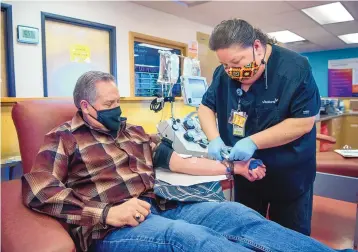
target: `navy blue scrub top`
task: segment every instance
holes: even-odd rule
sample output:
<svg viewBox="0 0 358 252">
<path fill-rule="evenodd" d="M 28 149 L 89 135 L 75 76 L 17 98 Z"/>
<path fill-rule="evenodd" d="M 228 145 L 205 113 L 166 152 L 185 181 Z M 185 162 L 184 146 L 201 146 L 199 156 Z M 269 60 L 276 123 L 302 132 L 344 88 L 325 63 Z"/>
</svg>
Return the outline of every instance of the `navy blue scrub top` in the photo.
<svg viewBox="0 0 358 252">
<path fill-rule="evenodd" d="M 241 110 L 247 113 L 248 117 L 245 127 L 245 136 L 249 136 L 273 126 L 289 118 L 302 118 L 315 116 L 319 113 L 320 103 L 320 94 L 312 74 L 311 68 L 306 58 L 294 52 L 278 46 L 272 45 L 272 53 L 267 64 L 267 89 L 264 74 L 240 97 Z M 262 159 L 267 168 L 267 175 L 263 180 L 252 183 L 247 182 L 247 187 L 252 189 L 252 184 L 261 188 L 263 193 L 269 198 L 284 199 L 294 198 L 310 189 L 314 180 L 316 171 L 316 126 L 312 130 L 298 139 L 290 143 L 277 147 L 256 151 L 253 157 Z M 228 123 L 232 108 L 237 110 L 239 98 L 236 91 L 242 84 L 228 77 L 222 65 L 215 69 L 212 83 L 203 97 L 202 103 L 217 114 L 219 133 L 226 145 L 233 146 L 241 137 L 233 136 L 233 125 Z"/>
</svg>

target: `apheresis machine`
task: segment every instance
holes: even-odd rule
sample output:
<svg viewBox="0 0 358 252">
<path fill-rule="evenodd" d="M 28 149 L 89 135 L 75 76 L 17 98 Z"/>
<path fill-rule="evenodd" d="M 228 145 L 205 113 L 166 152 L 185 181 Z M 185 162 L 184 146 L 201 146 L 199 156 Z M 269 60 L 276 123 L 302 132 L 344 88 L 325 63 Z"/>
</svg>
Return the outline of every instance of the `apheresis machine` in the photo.
<svg viewBox="0 0 358 252">
<path fill-rule="evenodd" d="M 172 109 L 170 118 L 162 121 L 157 124 L 157 129 L 160 136 L 169 140 L 172 141 L 173 148 L 177 153 L 190 155 L 197 157 L 207 157 L 207 152 L 208 140 L 201 128 L 199 120 L 196 112 L 192 112 L 183 118 L 176 118 Z M 197 60 L 184 57 L 184 64 L 183 74 L 180 78 L 181 89 L 183 98 L 186 105 L 198 108 L 201 103 L 202 98 L 208 87 L 205 77 L 200 77 L 200 68 L 199 63 Z M 168 95 L 156 99 L 155 103 L 161 103 L 163 107 L 165 102 L 170 102 L 172 107 L 175 99 L 172 95 L 171 91 L 174 84 L 177 83 L 179 76 L 179 62 L 176 58 L 183 57 L 166 51 L 159 51 L 161 59 L 160 62 L 160 71 L 158 81 L 162 86 L 170 86 L 167 88 L 162 88 L 162 90 L 169 90 Z"/>
</svg>

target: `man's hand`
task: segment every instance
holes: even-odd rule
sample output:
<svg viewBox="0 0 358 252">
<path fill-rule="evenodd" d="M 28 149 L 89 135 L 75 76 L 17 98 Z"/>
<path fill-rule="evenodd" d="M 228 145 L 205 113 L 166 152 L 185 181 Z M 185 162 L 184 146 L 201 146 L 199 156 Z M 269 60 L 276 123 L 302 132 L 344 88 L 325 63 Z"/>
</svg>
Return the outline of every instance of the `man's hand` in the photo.
<svg viewBox="0 0 358 252">
<path fill-rule="evenodd" d="M 149 214 L 151 205 L 145 201 L 133 198 L 120 205 L 116 206 L 110 208 L 106 220 L 106 224 L 116 227 L 121 227 L 126 225 L 133 226 L 133 227 L 139 225 L 139 223 L 144 221 Z M 137 221 L 136 216 L 140 217 Z"/>
<path fill-rule="evenodd" d="M 230 153 L 229 160 L 232 161 L 248 161 L 252 156 L 257 149 L 257 146 L 249 136 L 238 141 L 231 150 Z"/>
<path fill-rule="evenodd" d="M 252 170 L 249 169 L 250 160 L 245 162 L 241 161 L 235 161 L 234 164 L 234 173 L 242 176 L 249 180 L 251 182 L 255 181 L 256 180 L 261 180 L 266 174 L 266 167 L 263 165 L 256 168 Z"/>
</svg>

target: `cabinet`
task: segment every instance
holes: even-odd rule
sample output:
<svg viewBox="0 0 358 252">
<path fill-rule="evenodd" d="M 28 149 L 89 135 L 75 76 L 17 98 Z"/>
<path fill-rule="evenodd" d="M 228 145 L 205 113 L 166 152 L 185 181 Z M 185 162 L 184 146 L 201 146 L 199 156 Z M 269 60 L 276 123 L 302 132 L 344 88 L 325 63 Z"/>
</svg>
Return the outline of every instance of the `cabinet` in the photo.
<svg viewBox="0 0 358 252">
<path fill-rule="evenodd" d="M 358 115 L 356 116 L 345 116 L 345 118 L 343 130 L 344 134 L 343 135 L 343 139 L 341 147 L 342 147 L 345 145 L 349 145 L 351 148 L 358 149 Z"/>
<path fill-rule="evenodd" d="M 341 116 L 341 117 L 334 118 L 329 121 L 328 123 L 328 127 L 329 135 L 336 138 L 336 144 L 334 145 L 334 149 L 338 149 L 342 148 L 344 144 L 343 143 L 345 133 L 343 129 L 344 120 L 347 118 L 345 116 Z"/>
<path fill-rule="evenodd" d="M 344 114 L 334 118 L 328 118 L 316 123 L 317 131 L 323 134 L 329 135 L 336 138 L 336 144 L 328 148 L 333 149 L 342 149 L 346 145 L 350 146 L 351 148 L 358 149 L 358 114 Z M 320 147 L 319 146 L 320 151 L 324 151 L 327 146 L 323 146 L 326 144 L 319 143 Z M 318 150 L 318 145 L 317 148 Z"/>
</svg>

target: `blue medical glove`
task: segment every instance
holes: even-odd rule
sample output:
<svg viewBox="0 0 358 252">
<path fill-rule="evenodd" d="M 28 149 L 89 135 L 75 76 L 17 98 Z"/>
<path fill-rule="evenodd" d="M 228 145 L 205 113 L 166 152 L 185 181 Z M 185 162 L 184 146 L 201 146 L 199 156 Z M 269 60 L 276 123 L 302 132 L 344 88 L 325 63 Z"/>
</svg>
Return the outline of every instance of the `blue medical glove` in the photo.
<svg viewBox="0 0 358 252">
<path fill-rule="evenodd" d="M 221 149 L 226 146 L 225 145 L 225 144 L 222 140 L 220 136 L 217 137 L 211 141 L 210 142 L 208 146 L 208 156 L 213 159 L 222 161 L 223 159 L 223 158 L 220 153 Z"/>
<path fill-rule="evenodd" d="M 247 137 L 240 140 L 235 144 L 230 153 L 229 158 L 230 161 L 248 161 L 252 156 L 257 149 L 257 147 L 250 137 Z"/>
</svg>

